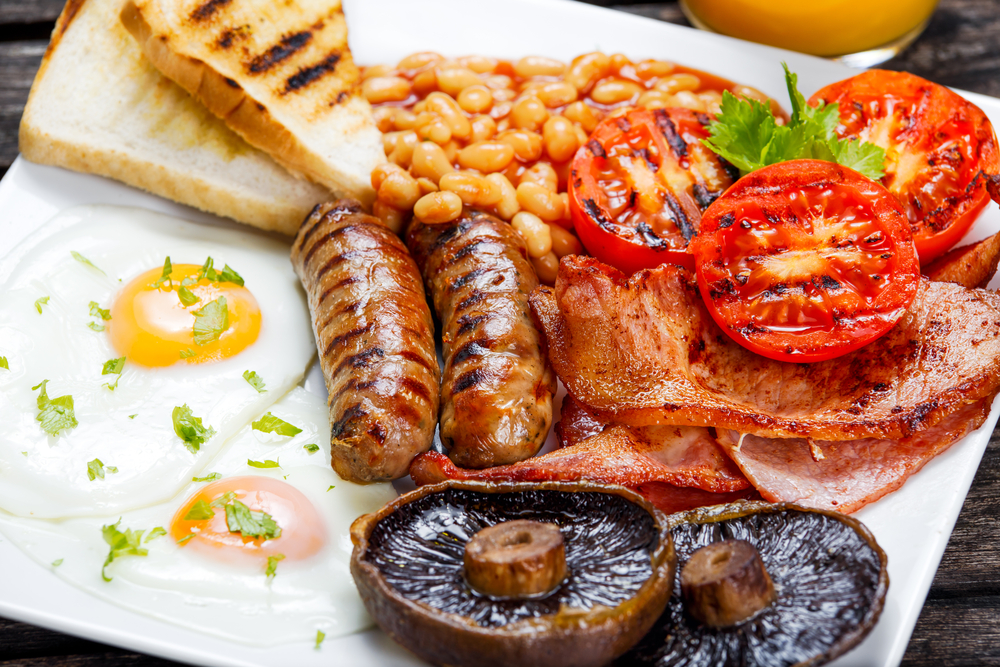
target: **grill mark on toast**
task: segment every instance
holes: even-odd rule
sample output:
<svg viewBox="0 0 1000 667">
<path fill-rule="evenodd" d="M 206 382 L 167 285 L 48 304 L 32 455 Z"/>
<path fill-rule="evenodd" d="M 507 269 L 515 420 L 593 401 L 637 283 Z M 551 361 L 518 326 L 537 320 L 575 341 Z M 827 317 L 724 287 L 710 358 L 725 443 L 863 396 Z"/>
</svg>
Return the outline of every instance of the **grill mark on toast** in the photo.
<svg viewBox="0 0 1000 667">
<path fill-rule="evenodd" d="M 228 5 L 233 0 L 209 0 L 194 9 L 189 16 L 192 21 L 199 22 L 209 19 L 218 11 Z"/>
<path fill-rule="evenodd" d="M 305 47 L 311 40 L 313 36 L 311 30 L 307 30 L 283 36 L 280 41 L 265 52 L 252 59 L 246 66 L 249 72 L 255 74 L 266 72 L 298 51 Z"/>
<path fill-rule="evenodd" d="M 326 358 L 333 350 L 335 346 L 345 343 L 352 339 L 370 332 L 374 325 L 374 322 L 369 322 L 366 326 L 360 327 L 354 329 L 331 339 L 325 348 L 323 354 L 323 358 Z"/>
<path fill-rule="evenodd" d="M 250 35 L 251 31 L 251 26 L 245 23 L 244 25 L 234 28 L 224 30 L 220 36 L 216 43 L 217 47 L 224 50 L 229 49 L 236 41 L 244 39 Z"/>
<path fill-rule="evenodd" d="M 307 67 L 303 67 L 295 74 L 286 79 L 285 88 L 282 94 L 286 94 L 297 91 L 307 86 L 317 80 L 333 72 L 341 58 L 342 54 L 338 51 L 334 51 L 317 64 Z"/>
<path fill-rule="evenodd" d="M 351 92 L 347 91 L 342 91 L 337 94 L 335 100 L 331 101 L 329 106 L 335 106 L 341 104 L 347 100 L 351 97 Z M 356 87 L 352 86 L 352 90 Z"/>
</svg>

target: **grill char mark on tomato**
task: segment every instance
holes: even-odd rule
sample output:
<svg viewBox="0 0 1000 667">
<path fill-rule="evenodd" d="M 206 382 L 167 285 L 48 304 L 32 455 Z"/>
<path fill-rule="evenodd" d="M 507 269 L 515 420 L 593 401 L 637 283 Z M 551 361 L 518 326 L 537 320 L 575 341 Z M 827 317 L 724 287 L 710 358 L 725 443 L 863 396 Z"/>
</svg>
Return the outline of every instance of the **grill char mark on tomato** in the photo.
<svg viewBox="0 0 1000 667">
<path fill-rule="evenodd" d="M 688 156 L 687 143 L 679 134 L 676 126 L 663 109 L 655 109 L 654 116 L 657 125 L 669 145 L 678 159 L 682 159 Z"/>
</svg>

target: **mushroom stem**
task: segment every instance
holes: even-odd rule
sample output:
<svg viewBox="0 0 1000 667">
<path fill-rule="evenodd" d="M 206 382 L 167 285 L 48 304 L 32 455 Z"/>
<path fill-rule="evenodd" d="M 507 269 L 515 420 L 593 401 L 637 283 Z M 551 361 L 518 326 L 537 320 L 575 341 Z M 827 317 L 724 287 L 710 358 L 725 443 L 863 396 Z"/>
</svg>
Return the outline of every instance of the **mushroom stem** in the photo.
<svg viewBox="0 0 1000 667">
<path fill-rule="evenodd" d="M 761 560 L 757 550 L 750 542 L 730 539 L 708 545 L 694 552 L 682 569 L 680 577 L 682 593 L 688 612 L 697 619 L 712 627 L 725 627 L 735 625 L 750 618 L 773 601 L 775 597 L 774 586 Z"/>
<path fill-rule="evenodd" d="M 565 580 L 567 571 L 563 537 L 558 527 L 552 524 L 530 520 L 513 520 L 485 528 L 472 537 L 466 545 L 464 555 L 465 576 L 470 585 L 480 593 L 497 598 L 525 598 L 542 596 L 554 590 Z"/>
</svg>

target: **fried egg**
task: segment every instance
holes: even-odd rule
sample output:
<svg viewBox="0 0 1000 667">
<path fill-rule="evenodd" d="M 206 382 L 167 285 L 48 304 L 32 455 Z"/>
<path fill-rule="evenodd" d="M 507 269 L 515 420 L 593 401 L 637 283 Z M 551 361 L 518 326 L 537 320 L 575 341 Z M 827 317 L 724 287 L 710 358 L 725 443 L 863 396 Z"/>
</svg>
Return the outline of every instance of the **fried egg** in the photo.
<svg viewBox="0 0 1000 667">
<path fill-rule="evenodd" d="M 0 530 L 30 556 L 72 584 L 115 604 L 194 630 L 254 646 L 272 646 L 290 642 L 315 642 L 318 630 L 331 637 L 363 629 L 370 624 L 349 572 L 351 521 L 360 514 L 373 511 L 396 496 L 390 484 L 358 485 L 340 480 L 330 467 L 328 408 L 323 399 L 297 387 L 270 409 L 271 414 L 303 430 L 280 441 L 249 426 L 240 431 L 206 470 L 206 481 L 191 482 L 169 502 L 104 518 L 92 517 L 56 521 L 20 518 L 0 513 Z M 274 522 L 269 537 L 253 537 L 244 530 L 234 532 L 236 500 L 260 523 Z M 124 548 L 110 563 L 105 564 L 116 538 Z M 128 535 L 142 555 L 128 548 Z"/>
<path fill-rule="evenodd" d="M 195 224 L 140 209 L 87 205 L 62 212 L 0 262 L 0 425 L 0 508 L 16 515 L 49 518 L 109 515 L 170 499 L 211 460 L 230 437 L 298 383 L 315 351 L 305 297 L 289 263 L 287 245 L 259 233 Z"/>
</svg>

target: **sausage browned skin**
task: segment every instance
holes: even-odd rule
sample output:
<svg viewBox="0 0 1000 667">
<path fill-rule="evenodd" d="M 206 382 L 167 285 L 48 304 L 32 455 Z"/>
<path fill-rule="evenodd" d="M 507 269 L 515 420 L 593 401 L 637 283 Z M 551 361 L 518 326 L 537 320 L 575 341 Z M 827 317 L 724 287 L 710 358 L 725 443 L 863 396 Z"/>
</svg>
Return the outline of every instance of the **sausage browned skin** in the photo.
<svg viewBox="0 0 1000 667">
<path fill-rule="evenodd" d="M 433 325 L 418 269 L 402 242 L 376 218 L 366 214 L 356 200 L 342 200 L 317 206 L 299 229 L 290 254 L 293 265 L 306 290 L 321 364 L 329 393 L 333 469 L 343 478 L 360 483 L 395 479 L 406 475 L 411 459 L 431 446 L 438 415 L 440 374 L 434 342 Z"/>
<path fill-rule="evenodd" d="M 407 244 L 422 271 L 443 331 L 444 377 L 442 386 L 440 436 L 452 460 L 461 467 L 478 468 L 514 463 L 534 455 L 544 442 L 552 422 L 552 398 L 557 384 L 542 347 L 543 340 L 533 321 L 527 297 L 539 283 L 520 236 L 510 225 L 482 212 L 466 212 L 453 223 L 426 226 L 415 220 L 408 229 Z"/>
</svg>

